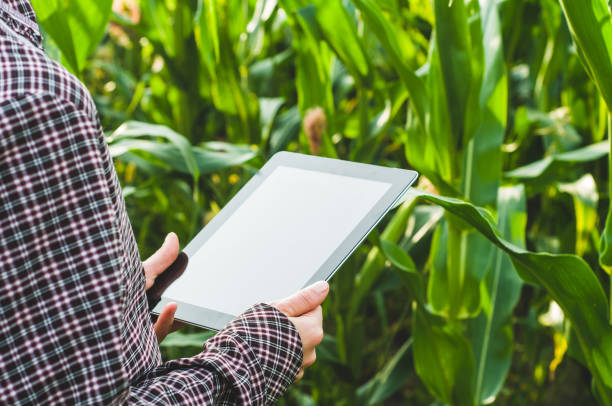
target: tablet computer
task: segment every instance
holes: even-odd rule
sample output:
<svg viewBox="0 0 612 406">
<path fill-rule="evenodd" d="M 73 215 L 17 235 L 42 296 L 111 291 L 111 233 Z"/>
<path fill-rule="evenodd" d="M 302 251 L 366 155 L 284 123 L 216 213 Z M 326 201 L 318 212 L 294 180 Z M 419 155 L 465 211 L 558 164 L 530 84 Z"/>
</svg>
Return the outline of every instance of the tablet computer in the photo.
<svg viewBox="0 0 612 406">
<path fill-rule="evenodd" d="M 208 329 L 219 330 L 254 304 L 281 299 L 319 280 L 328 280 L 382 218 L 401 198 L 418 176 L 414 171 L 391 168 L 286 152 L 279 152 L 270 159 L 184 249 L 182 274 L 163 293 L 152 312 L 158 314 L 168 302 L 178 303 L 175 319 Z"/>
</svg>

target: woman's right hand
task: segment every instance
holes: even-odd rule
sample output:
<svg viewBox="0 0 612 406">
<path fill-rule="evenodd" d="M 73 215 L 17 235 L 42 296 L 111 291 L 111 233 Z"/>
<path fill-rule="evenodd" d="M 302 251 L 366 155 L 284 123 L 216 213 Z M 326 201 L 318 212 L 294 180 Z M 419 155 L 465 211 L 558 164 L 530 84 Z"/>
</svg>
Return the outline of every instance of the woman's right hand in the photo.
<svg viewBox="0 0 612 406">
<path fill-rule="evenodd" d="M 310 366 L 316 361 L 316 346 L 322 341 L 323 337 L 322 315 L 321 304 L 327 296 L 329 291 L 329 284 L 324 281 L 320 281 L 282 300 L 270 303 L 270 305 L 276 308 L 287 316 L 293 323 L 299 333 L 302 342 L 303 350 L 303 362 L 302 367 L 297 376 L 296 381 L 300 380 L 303 377 L 305 368 Z"/>
</svg>

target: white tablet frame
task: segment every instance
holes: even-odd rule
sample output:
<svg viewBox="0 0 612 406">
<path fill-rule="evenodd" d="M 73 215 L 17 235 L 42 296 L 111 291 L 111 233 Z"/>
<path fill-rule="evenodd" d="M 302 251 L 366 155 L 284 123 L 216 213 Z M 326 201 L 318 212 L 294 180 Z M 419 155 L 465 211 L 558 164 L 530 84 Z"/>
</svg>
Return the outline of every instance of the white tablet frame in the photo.
<svg viewBox="0 0 612 406">
<path fill-rule="evenodd" d="M 385 215 L 402 197 L 419 175 L 414 171 L 359 163 L 282 151 L 275 154 L 238 192 L 214 218 L 204 227 L 184 249 L 188 257 L 193 256 L 199 249 L 261 184 L 277 167 L 283 166 L 372 180 L 391 184 L 390 188 L 341 244 L 307 282 L 304 287 L 320 280 L 329 280 L 351 254 Z M 183 302 L 163 295 L 160 301 L 151 312 L 158 315 L 167 303 L 174 302 L 179 304 L 174 318 L 185 323 L 213 330 L 220 330 L 229 322 L 237 316 Z"/>
</svg>

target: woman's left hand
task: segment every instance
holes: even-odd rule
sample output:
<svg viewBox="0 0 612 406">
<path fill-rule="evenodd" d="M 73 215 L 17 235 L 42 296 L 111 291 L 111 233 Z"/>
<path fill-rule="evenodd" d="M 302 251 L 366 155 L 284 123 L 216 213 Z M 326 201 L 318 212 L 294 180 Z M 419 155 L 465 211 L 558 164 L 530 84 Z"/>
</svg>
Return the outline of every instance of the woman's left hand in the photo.
<svg viewBox="0 0 612 406">
<path fill-rule="evenodd" d="M 175 233 L 169 233 L 166 237 L 162 245 L 153 255 L 143 262 L 145 274 L 145 291 L 153 286 L 155 279 L 169 267 L 176 259 L 179 253 L 179 243 L 178 238 Z M 174 317 L 177 307 L 177 303 L 168 303 L 164 308 L 158 317 L 154 325 L 155 332 L 159 344 L 170 333 L 177 330 L 183 326 L 183 323 L 174 323 Z"/>
</svg>

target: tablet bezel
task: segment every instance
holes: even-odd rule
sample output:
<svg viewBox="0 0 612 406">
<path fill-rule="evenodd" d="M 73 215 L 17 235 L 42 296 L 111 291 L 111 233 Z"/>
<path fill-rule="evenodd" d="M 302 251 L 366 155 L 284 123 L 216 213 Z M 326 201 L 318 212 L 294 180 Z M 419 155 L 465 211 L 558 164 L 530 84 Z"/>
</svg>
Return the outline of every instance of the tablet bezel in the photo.
<svg viewBox="0 0 612 406">
<path fill-rule="evenodd" d="M 378 223 L 403 195 L 416 179 L 418 175 L 416 171 L 365 164 L 282 151 L 275 154 L 269 160 L 237 193 L 213 219 L 201 230 L 185 248 L 184 252 L 190 257 L 208 240 L 277 167 L 284 166 L 388 183 L 391 185 L 383 196 L 318 270 L 307 282 L 304 287 L 320 280 L 329 280 Z M 151 313 L 158 314 L 167 303 L 173 302 L 178 304 L 174 319 L 185 323 L 213 330 L 220 330 L 229 322 L 237 316 L 183 302 L 163 295 L 160 301 Z"/>
</svg>

